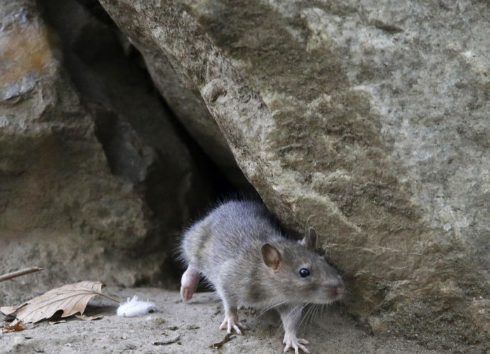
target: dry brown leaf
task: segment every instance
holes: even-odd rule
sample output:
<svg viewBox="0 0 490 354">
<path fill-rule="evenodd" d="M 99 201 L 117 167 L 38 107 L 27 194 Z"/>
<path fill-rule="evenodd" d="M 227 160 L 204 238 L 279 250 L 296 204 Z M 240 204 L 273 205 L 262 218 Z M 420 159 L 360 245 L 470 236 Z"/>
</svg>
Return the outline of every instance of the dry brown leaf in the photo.
<svg viewBox="0 0 490 354">
<path fill-rule="evenodd" d="M 3 332 L 7 332 L 22 331 L 26 329 L 25 325 L 21 322 L 23 321 L 15 321 L 15 322 L 8 326 L 6 326 L 3 328 L 2 329 Z"/>
<path fill-rule="evenodd" d="M 23 304 L 18 306 L 10 306 L 0 307 L 0 312 L 7 316 L 12 314 L 18 311 L 18 309 L 19 309 L 24 306 L 28 304 L 26 303 Z"/>
<path fill-rule="evenodd" d="M 17 314 L 16 318 L 26 323 L 35 323 L 51 317 L 58 311 L 62 311 L 62 318 L 70 316 L 76 313 L 83 314 L 90 299 L 96 295 L 100 295 L 117 302 L 119 302 L 101 293 L 102 282 L 83 281 L 78 283 L 67 285 L 51 290 L 44 294 L 29 301 L 24 304 L 17 307 Z"/>
</svg>

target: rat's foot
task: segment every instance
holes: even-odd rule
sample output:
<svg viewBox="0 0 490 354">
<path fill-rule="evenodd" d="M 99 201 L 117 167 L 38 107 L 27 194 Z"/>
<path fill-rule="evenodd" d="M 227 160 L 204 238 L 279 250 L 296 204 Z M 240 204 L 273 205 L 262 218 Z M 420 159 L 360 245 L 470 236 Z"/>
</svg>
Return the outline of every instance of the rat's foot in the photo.
<svg viewBox="0 0 490 354">
<path fill-rule="evenodd" d="M 196 292 L 200 277 L 200 272 L 193 266 L 189 265 L 189 266 L 182 276 L 180 293 L 183 301 L 186 302 L 190 300 L 195 292 Z"/>
<path fill-rule="evenodd" d="M 283 344 L 285 344 L 284 353 L 286 353 L 289 349 L 293 349 L 295 352 L 295 354 L 299 354 L 299 350 L 301 350 L 305 353 L 308 354 L 310 353 L 308 349 L 303 345 L 306 345 L 310 343 L 306 340 L 297 338 L 293 333 L 293 335 L 286 333 L 284 337 Z"/>
<path fill-rule="evenodd" d="M 247 330 L 248 328 L 247 326 L 240 322 L 239 323 L 238 316 L 235 314 L 228 314 L 224 316 L 226 317 L 218 329 L 222 329 L 220 330 L 226 329 L 227 333 L 231 333 L 233 329 L 239 334 L 242 334 L 240 330 L 240 328 L 243 330 Z"/>
</svg>

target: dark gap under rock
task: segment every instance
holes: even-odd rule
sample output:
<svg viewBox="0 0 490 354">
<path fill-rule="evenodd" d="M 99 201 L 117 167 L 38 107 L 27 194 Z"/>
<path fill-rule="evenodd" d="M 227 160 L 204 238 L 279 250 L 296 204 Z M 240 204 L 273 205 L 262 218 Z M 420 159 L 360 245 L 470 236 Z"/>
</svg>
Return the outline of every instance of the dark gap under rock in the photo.
<svg viewBox="0 0 490 354">
<path fill-rule="evenodd" d="M 99 3 L 90 2 L 90 12 L 74 0 L 49 0 L 42 3 L 46 20 L 53 27 L 63 43 L 63 62 L 80 94 L 81 99 L 94 119 L 96 137 L 102 144 L 111 173 L 131 184 L 142 200 L 148 224 L 148 234 L 132 252 L 135 257 L 144 257 L 152 253 L 165 252 L 161 265 L 161 274 L 165 276 L 164 285 L 169 286 L 176 283 L 182 272 L 181 266 L 176 261 L 175 252 L 181 231 L 220 200 L 241 195 L 258 198 L 251 184 L 241 183 L 238 187 L 229 181 L 225 174 L 202 150 L 158 93 L 139 54 L 124 38 L 111 21 L 105 21 Z M 161 279 L 143 276 L 137 280 L 136 285 L 162 283 Z M 99 14 L 96 18 L 91 15 L 95 12 Z M 247 181 L 242 175 L 241 180 Z"/>
</svg>

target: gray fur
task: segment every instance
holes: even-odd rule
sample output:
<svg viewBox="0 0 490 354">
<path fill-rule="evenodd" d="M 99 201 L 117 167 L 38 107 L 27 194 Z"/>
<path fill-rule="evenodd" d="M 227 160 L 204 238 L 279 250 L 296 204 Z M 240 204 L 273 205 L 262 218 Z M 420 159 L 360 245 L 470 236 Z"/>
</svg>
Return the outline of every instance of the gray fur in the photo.
<svg viewBox="0 0 490 354">
<path fill-rule="evenodd" d="M 206 217 L 192 226 L 184 235 L 181 245 L 181 255 L 186 262 L 199 270 L 215 288 L 225 303 L 233 307 L 237 304 L 262 308 L 278 306 L 282 304 L 295 304 L 306 303 L 327 304 L 341 297 L 337 289 L 344 287 L 342 281 L 336 270 L 332 267 L 320 256 L 305 246 L 311 245 L 313 241 L 299 243 L 286 239 L 274 225 L 266 208 L 261 204 L 249 201 L 229 201 L 215 209 Z M 264 263 L 261 250 L 266 242 L 276 248 L 281 254 L 281 266 L 276 272 Z M 299 272 L 301 268 L 309 268 L 311 275 L 305 278 L 300 277 Z"/>
</svg>

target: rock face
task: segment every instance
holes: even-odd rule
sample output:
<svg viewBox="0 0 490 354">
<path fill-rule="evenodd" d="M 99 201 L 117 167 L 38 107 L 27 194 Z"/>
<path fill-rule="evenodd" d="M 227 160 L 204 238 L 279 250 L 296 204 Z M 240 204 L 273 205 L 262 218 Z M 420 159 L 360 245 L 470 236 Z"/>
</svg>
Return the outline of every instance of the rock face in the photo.
<svg viewBox="0 0 490 354">
<path fill-rule="evenodd" d="M 418 339 L 421 343 L 474 352 L 483 351 L 490 333 L 490 208 L 490 149 L 488 57 L 490 48 L 485 38 L 490 32 L 490 25 L 482 14 L 488 12 L 488 4 L 465 1 L 454 2 L 352 1 L 227 1 L 100 0 L 109 14 L 143 54 L 156 83 L 164 82 L 170 65 L 183 86 L 200 97 L 193 102 L 199 108 L 186 112 L 182 122 L 203 119 L 204 104 L 219 125 L 240 167 L 266 203 L 290 229 L 300 232 L 307 223 L 315 227 L 335 264 L 345 273 L 352 297 L 346 301 L 349 311 L 367 322 L 375 332 L 394 333 Z M 174 105 L 185 104 L 186 96 L 173 95 Z M 172 89 L 160 89 L 167 98 Z M 212 143 L 223 144 L 219 137 Z"/>
<path fill-rule="evenodd" d="M 96 279 L 113 284 L 132 285 L 147 281 L 166 282 L 159 277 L 166 272 L 166 261 L 173 257 L 174 240 L 202 200 L 207 201 L 208 186 L 202 180 L 189 151 L 177 134 L 146 72 L 137 67 L 124 54 L 116 31 L 89 15 L 83 7 L 74 1 L 43 1 L 43 14 L 50 19 L 51 29 L 46 25 L 34 0 L 14 0 L 0 3 L 0 203 L 0 274 L 30 266 L 41 266 L 46 270 L 35 276 L 38 291 L 85 279 Z M 16 292 L 31 296 L 32 285 L 23 281 L 11 283 L 3 301 L 18 300 Z"/>
<path fill-rule="evenodd" d="M 185 86 L 182 83 L 166 57 L 161 55 L 154 56 L 153 52 L 150 50 L 142 52 L 149 71 L 154 81 L 156 86 L 173 111 L 202 149 L 222 171 L 233 185 L 241 189 L 248 191 L 250 185 L 239 168 L 229 147 L 225 138 L 221 132 L 219 127 L 207 108 L 200 95 L 193 92 Z M 145 47 L 139 47 L 144 51 Z"/>
</svg>

